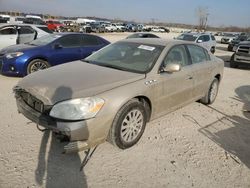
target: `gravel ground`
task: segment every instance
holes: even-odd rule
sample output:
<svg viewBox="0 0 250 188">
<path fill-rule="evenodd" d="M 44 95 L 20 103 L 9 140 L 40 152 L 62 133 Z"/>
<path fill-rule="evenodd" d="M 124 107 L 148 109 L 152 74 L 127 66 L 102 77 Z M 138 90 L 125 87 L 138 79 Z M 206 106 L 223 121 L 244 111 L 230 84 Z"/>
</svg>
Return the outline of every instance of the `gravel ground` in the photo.
<svg viewBox="0 0 250 188">
<path fill-rule="evenodd" d="M 214 104 L 208 107 L 196 102 L 151 122 L 147 126 L 144 134 L 137 145 L 125 151 L 117 149 L 108 143 L 100 145 L 82 173 L 78 170 L 84 155 L 83 151 L 77 154 L 62 154 L 63 143 L 59 143 L 49 132 L 40 132 L 36 129 L 35 124 L 17 113 L 12 88 L 20 78 L 5 77 L 0 75 L 0 136 L 1 140 L 0 147 L 0 188 L 55 187 L 65 188 L 90 187 L 187 187 L 217 187 L 222 188 L 237 187 L 250 187 L 250 113 L 243 110 L 250 110 L 250 70 L 245 68 L 237 69 L 228 68 L 228 62 L 225 62 L 224 78 L 221 83 L 219 93 Z M 232 53 L 226 51 L 226 45 L 218 44 L 216 55 L 228 61 Z M 113 33 L 100 35 L 113 42 L 126 37 L 128 33 Z M 158 34 L 164 38 L 172 38 L 176 34 Z"/>
</svg>

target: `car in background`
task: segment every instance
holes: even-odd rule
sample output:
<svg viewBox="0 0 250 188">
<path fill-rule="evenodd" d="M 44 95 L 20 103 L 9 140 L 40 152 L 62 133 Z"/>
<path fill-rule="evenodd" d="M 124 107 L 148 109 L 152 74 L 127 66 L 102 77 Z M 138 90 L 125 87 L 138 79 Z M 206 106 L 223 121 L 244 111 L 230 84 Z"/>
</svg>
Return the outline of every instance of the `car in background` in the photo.
<svg viewBox="0 0 250 188">
<path fill-rule="evenodd" d="M 227 50 L 229 51 L 233 51 L 235 52 L 237 48 L 239 43 L 244 41 L 248 40 L 249 37 L 250 39 L 250 34 L 243 34 L 238 36 L 229 43 L 228 46 Z"/>
<path fill-rule="evenodd" d="M 212 52 L 210 53 L 215 53 L 216 47 L 216 41 L 214 36 L 209 33 L 184 33 L 182 34 L 175 39 L 180 40 L 182 40 L 191 41 L 195 43 L 199 43 L 200 45 L 204 47 L 208 50 Z"/>
<path fill-rule="evenodd" d="M 91 33 L 92 32 L 92 28 L 91 28 L 90 24 L 82 24 L 80 27 L 79 32 L 86 33 Z"/>
<path fill-rule="evenodd" d="M 131 32 L 137 32 L 138 30 L 137 24 L 133 23 L 127 23 L 126 27 L 126 31 Z"/>
<path fill-rule="evenodd" d="M 223 33 L 223 35 L 221 39 L 221 44 L 229 44 L 234 38 L 238 36 L 237 34 L 233 33 Z"/>
<path fill-rule="evenodd" d="M 168 28 L 164 27 L 159 27 L 159 28 L 164 30 L 164 32 L 169 33 L 170 31 Z"/>
<path fill-rule="evenodd" d="M 102 22 L 92 22 L 94 23 L 90 23 L 91 29 L 92 32 L 99 33 L 104 33 L 105 31 L 105 27 Z"/>
<path fill-rule="evenodd" d="M 126 30 L 125 26 L 121 23 L 112 23 L 112 25 L 116 27 L 118 32 L 124 32 Z"/>
<path fill-rule="evenodd" d="M 18 44 L 26 43 L 46 35 L 48 35 L 52 33 L 45 25 L 39 25 L 21 24 L 0 24 L 0 50 L 8 46 Z"/>
<path fill-rule="evenodd" d="M 23 23 L 28 24 L 42 25 L 46 25 L 46 24 L 42 19 L 34 17 L 25 17 L 25 20 L 24 18 Z"/>
<path fill-rule="evenodd" d="M 155 26 L 151 28 L 151 31 L 154 32 L 165 32 L 165 29 Z"/>
<path fill-rule="evenodd" d="M 65 153 L 88 149 L 106 141 L 121 149 L 126 149 L 135 145 L 140 139 L 146 127 L 146 123 L 198 100 L 207 105 L 215 101 L 223 72 L 224 62 L 210 53 L 204 48 L 196 44 L 184 41 L 168 40 L 147 38 L 127 39 L 112 44 L 93 54 L 84 60 L 74 62 L 54 67 L 43 71 L 39 71 L 24 78 L 13 88 L 19 112 L 32 121 L 56 133 L 62 140 L 66 140 L 70 143 L 64 147 Z"/>
<path fill-rule="evenodd" d="M 108 32 L 113 32 L 117 31 L 117 27 L 113 24 L 109 23 L 104 23 L 103 26 L 105 27 L 105 31 Z"/>
<path fill-rule="evenodd" d="M 28 74 L 57 65 L 68 62 L 85 58 L 94 52 L 109 44 L 109 42 L 102 38 L 98 36 L 88 34 L 76 33 L 58 33 L 44 36 L 38 39 L 26 44 L 15 45 L 5 48 L 0 51 L 0 55 L 1 73 L 5 75 L 18 76 L 25 76 Z"/>
<path fill-rule="evenodd" d="M 160 38 L 160 37 L 154 34 L 146 32 L 142 32 L 140 33 L 135 33 L 128 36 L 127 39 L 132 38 Z"/>
<path fill-rule="evenodd" d="M 64 27 L 64 24 L 56 20 L 47 20 L 46 22 L 48 29 L 51 29 L 49 30 L 55 31 L 60 30 L 61 27 Z"/>
<path fill-rule="evenodd" d="M 249 66 L 250 68 L 250 37 L 248 41 L 244 41 L 239 43 L 236 50 L 235 49 L 235 53 L 231 56 L 230 63 L 230 67 L 235 68 L 236 68 L 241 65 Z"/>
</svg>

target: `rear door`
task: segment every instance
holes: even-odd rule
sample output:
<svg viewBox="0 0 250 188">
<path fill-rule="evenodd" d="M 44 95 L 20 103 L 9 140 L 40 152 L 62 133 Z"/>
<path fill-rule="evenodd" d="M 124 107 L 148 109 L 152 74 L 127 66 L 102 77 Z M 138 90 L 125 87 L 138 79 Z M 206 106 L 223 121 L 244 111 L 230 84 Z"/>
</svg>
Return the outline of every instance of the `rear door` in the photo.
<svg viewBox="0 0 250 188">
<path fill-rule="evenodd" d="M 11 45 L 15 45 L 17 42 L 17 35 L 18 37 L 17 31 L 15 27 L 16 26 L 5 26 L 0 28 L 0 49 L 4 48 Z"/>
<path fill-rule="evenodd" d="M 17 30 L 18 30 L 18 36 L 17 43 L 20 44 L 21 44 L 33 41 L 36 37 L 37 34 L 35 30 L 29 26 L 19 26 Z"/>
<path fill-rule="evenodd" d="M 82 35 L 81 51 L 81 55 L 82 59 L 83 59 L 90 55 L 96 51 L 97 51 L 106 45 L 100 38 L 92 35 Z"/>
<path fill-rule="evenodd" d="M 209 55 L 207 51 L 201 47 L 196 45 L 189 44 L 187 47 L 189 53 L 192 61 L 192 65 L 191 66 L 194 73 L 193 79 L 194 81 L 194 87 L 193 94 L 196 99 L 203 97 L 209 86 L 211 82 L 212 67 L 212 63 Z"/>
<path fill-rule="evenodd" d="M 55 65 L 60 64 L 76 60 L 82 59 L 81 39 L 81 34 L 72 34 L 70 35 L 62 36 L 62 37 L 58 39 L 52 44 L 51 49 L 53 51 L 49 51 L 49 63 L 52 63 L 50 64 Z M 55 44 L 58 44 L 62 47 L 60 48 L 54 48 Z"/>
</svg>

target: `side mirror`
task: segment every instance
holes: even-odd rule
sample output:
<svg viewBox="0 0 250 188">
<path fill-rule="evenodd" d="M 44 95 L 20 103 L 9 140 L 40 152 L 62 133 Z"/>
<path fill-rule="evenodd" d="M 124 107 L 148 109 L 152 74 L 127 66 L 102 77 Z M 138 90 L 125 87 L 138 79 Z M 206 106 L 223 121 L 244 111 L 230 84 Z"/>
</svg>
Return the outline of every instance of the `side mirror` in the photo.
<svg viewBox="0 0 250 188">
<path fill-rule="evenodd" d="M 202 43 L 203 41 L 202 40 L 198 40 L 197 43 Z"/>
<path fill-rule="evenodd" d="M 168 64 L 163 68 L 164 73 L 165 72 L 171 73 L 178 72 L 181 70 L 181 65 L 172 63 Z"/>
<path fill-rule="evenodd" d="M 56 49 L 62 49 L 63 47 L 61 44 L 57 43 L 55 44 L 54 44 L 53 48 Z"/>
</svg>

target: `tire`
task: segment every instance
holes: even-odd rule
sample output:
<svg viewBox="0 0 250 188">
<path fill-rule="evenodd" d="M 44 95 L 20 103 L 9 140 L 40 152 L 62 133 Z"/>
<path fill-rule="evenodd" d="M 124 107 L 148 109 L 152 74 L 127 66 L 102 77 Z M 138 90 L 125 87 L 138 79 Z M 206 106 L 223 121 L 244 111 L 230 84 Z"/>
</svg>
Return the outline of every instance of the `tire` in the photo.
<svg viewBox="0 0 250 188">
<path fill-rule="evenodd" d="M 200 100 L 201 102 L 202 103 L 206 105 L 210 105 L 211 104 L 215 101 L 218 91 L 219 86 L 219 82 L 217 78 L 214 78 L 214 79 L 211 84 L 205 96 Z"/>
<path fill-rule="evenodd" d="M 49 63 L 47 61 L 40 59 L 35 59 L 31 61 L 30 62 L 27 67 L 27 74 L 30 74 L 37 71 L 45 69 L 50 67 Z"/>
<path fill-rule="evenodd" d="M 144 106 L 143 103 L 135 99 L 133 99 L 126 103 L 118 112 L 115 117 L 110 130 L 108 138 L 108 141 L 115 146 L 116 146 L 121 149 L 126 149 L 133 146 L 134 145 L 138 142 L 144 132 L 147 120 L 148 119 L 146 114 L 147 114 Z"/>
<path fill-rule="evenodd" d="M 238 66 L 234 60 L 234 58 L 235 54 L 234 53 L 231 57 L 230 62 L 230 67 L 233 68 L 238 68 Z"/>
<path fill-rule="evenodd" d="M 215 47 L 211 47 L 211 48 L 210 50 L 213 55 L 215 52 Z"/>
</svg>

